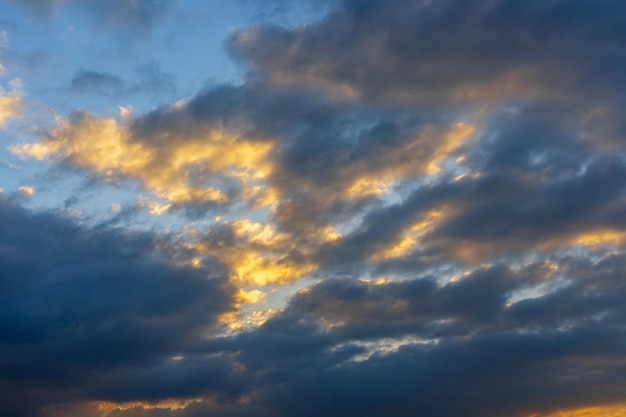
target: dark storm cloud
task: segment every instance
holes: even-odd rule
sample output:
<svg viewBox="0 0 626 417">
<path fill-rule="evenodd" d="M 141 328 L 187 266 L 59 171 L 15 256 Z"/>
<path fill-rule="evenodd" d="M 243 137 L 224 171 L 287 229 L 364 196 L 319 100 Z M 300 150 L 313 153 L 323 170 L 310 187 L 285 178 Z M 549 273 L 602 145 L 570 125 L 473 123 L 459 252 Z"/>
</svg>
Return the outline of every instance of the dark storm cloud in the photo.
<svg viewBox="0 0 626 417">
<path fill-rule="evenodd" d="M 219 267 L 196 269 L 173 266 L 166 252 L 155 252 L 156 246 L 167 247 L 167 242 L 152 235 L 126 232 L 120 229 L 94 231 L 74 224 L 53 214 L 33 214 L 4 199 L 0 203 L 1 290 L 0 303 L 1 351 L 0 374 L 2 385 L 12 387 L 1 394 L 3 414 L 20 416 L 33 415 L 37 407 L 83 398 L 132 398 L 157 396 L 159 380 L 171 387 L 180 385 L 181 395 L 188 381 L 177 383 L 171 375 L 174 368 L 191 377 L 188 366 L 171 363 L 170 357 L 184 352 L 201 334 L 214 326 L 218 315 L 230 309 L 230 291 Z M 222 361 L 211 366 L 209 361 L 202 369 L 220 379 L 224 373 L 218 370 L 226 366 Z M 123 388 L 131 380 L 136 384 Z"/>
</svg>

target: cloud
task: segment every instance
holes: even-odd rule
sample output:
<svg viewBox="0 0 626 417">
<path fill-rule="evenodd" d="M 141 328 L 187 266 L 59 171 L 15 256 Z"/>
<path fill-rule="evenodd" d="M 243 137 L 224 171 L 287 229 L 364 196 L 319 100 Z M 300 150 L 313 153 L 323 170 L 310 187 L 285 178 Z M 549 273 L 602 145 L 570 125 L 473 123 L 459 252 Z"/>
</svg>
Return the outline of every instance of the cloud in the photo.
<svg viewBox="0 0 626 417">
<path fill-rule="evenodd" d="M 175 139 L 165 132 L 145 141 L 135 140 L 130 129 L 112 118 L 99 118 L 87 113 L 77 113 L 71 118 L 63 121 L 41 142 L 33 144 L 15 145 L 11 147 L 13 153 L 41 159 L 49 157 L 54 161 L 89 170 L 106 182 L 118 182 L 124 179 L 138 180 L 158 197 L 174 204 L 186 204 L 197 203 L 222 205 L 243 192 L 255 193 L 251 188 L 255 181 L 263 179 L 272 167 L 266 157 L 271 148 L 271 143 L 247 140 L 225 132 L 218 126 L 204 125 L 202 134 L 181 132 Z M 189 178 L 189 170 L 197 170 L 197 176 Z"/>
<path fill-rule="evenodd" d="M 452 0 L 436 2 L 420 1 L 404 2 L 382 1 L 337 1 L 335 9 L 319 21 L 293 29 L 269 25 L 262 25 L 234 33 L 229 40 L 229 47 L 233 55 L 264 78 L 277 85 L 308 86 L 346 98 L 357 97 L 436 105 L 447 103 L 473 103 L 504 99 L 513 96 L 549 96 L 577 100 L 572 91 L 596 95 L 612 96 L 612 87 L 623 87 L 618 70 L 626 64 L 617 51 L 603 46 L 618 41 L 623 29 L 613 17 L 625 11 L 621 1 L 605 1 L 602 5 L 557 1 L 539 5 L 532 2 L 512 4 L 506 1 L 483 1 L 467 4 Z M 596 83 L 597 76 L 604 80 L 602 86 Z M 600 21 L 603 31 L 594 30 Z"/>
<path fill-rule="evenodd" d="M 280 238 L 269 245 L 240 237 L 232 247 L 219 241 L 198 241 L 193 246 L 202 253 L 226 261 L 235 271 L 237 279 L 260 285 L 275 282 L 291 282 L 315 270 L 319 264 L 313 258 L 320 247 L 342 236 L 336 229 L 369 206 L 380 203 L 400 184 L 441 173 L 445 165 L 459 157 L 475 133 L 475 125 L 445 118 L 428 122 L 411 114 L 381 114 L 370 110 L 342 106 L 328 107 L 319 97 L 290 93 L 274 93 L 263 85 L 246 85 L 239 87 L 220 87 L 202 92 L 182 106 L 169 106 L 138 116 L 126 123 L 81 112 L 64 120 L 37 143 L 14 145 L 10 149 L 15 154 L 58 163 L 69 168 L 84 170 L 105 182 L 121 183 L 125 180 L 136 180 L 163 201 L 145 202 L 153 215 L 182 210 L 196 219 L 208 211 L 235 210 L 245 217 L 248 210 L 268 209 L 277 228 L 267 223 L 259 230 L 274 229 Z M 231 225 L 254 224 L 245 218 Z"/>
<path fill-rule="evenodd" d="M 35 190 L 33 187 L 25 185 L 26 186 L 20 186 L 18 189 L 18 191 L 22 194 L 27 196 L 31 196 L 35 194 Z"/>
<path fill-rule="evenodd" d="M 130 88 L 130 93 L 138 93 L 143 92 L 149 94 L 153 97 L 157 97 L 159 95 L 172 96 L 176 93 L 175 74 L 164 72 L 159 64 L 155 62 L 150 62 L 136 68 L 138 79 Z"/>
<path fill-rule="evenodd" d="M 0 239 L 7 297 L 0 371 L 12 393 L 5 395 L 8 413 L 36 416 L 35 407 L 46 417 L 67 413 L 105 417 L 286 416 L 371 416 L 394 415 L 527 417 L 622 411 L 626 377 L 624 315 L 626 256 L 623 71 L 623 3 L 616 0 L 588 3 L 563 0 L 549 1 L 333 1 L 327 14 L 305 25 L 263 25 L 231 32 L 225 45 L 249 73 L 239 85 L 219 85 L 204 89 L 191 98 L 142 113 L 122 108 L 119 119 L 76 111 L 28 143 L 14 144 L 9 151 L 108 183 L 149 193 L 132 204 L 114 206 L 117 214 L 89 229 L 56 215 L 30 213 L 10 202 L 2 202 L 6 232 Z M 136 84 L 96 70 L 76 73 L 73 88 L 114 98 L 139 90 L 170 92 L 170 78 L 155 64 L 140 68 Z M 162 11 L 160 2 L 87 4 L 84 9 L 104 11 L 103 26 L 155 21 Z M 195 220 L 165 237 L 119 228 L 143 211 L 156 216 L 168 213 L 179 223 Z"/>
<path fill-rule="evenodd" d="M 439 285 L 437 277 L 409 281 L 369 282 L 348 279 L 323 281 L 293 298 L 284 312 L 252 332 L 215 343 L 214 348 L 238 352 L 238 360 L 250 371 L 261 375 L 259 402 L 275 404 L 279 414 L 326 415 L 371 415 L 423 413 L 430 415 L 497 415 L 526 416 L 536 413 L 546 415 L 560 409 L 574 409 L 591 403 L 599 396 L 605 404 L 620 403 L 623 386 L 623 340 L 620 322 L 624 312 L 614 282 L 622 273 L 625 258 L 618 254 L 606 254 L 599 260 L 565 257 L 512 267 L 501 264 L 474 270 L 460 278 Z M 527 394 L 524 401 L 514 401 L 521 391 Z"/>
<path fill-rule="evenodd" d="M 98 95 L 113 100 L 118 100 L 125 97 L 137 94 L 145 94 L 150 95 L 153 99 L 161 95 L 172 96 L 176 91 L 174 75 L 162 71 L 159 65 L 153 62 L 139 66 L 136 70 L 138 78 L 135 82 L 128 82 L 121 78 L 112 74 L 90 70 L 82 69 L 76 72 L 71 81 L 70 86 L 71 91 L 89 95 Z"/>
<path fill-rule="evenodd" d="M 12 387 L 2 393 L 2 413 L 20 416 L 36 415 L 36 409 L 43 406 L 96 397 L 114 400 L 124 397 L 131 399 L 155 395 L 156 381 L 172 381 L 166 375 L 179 368 L 169 357 L 185 353 L 203 334 L 215 326 L 219 315 L 230 310 L 232 296 L 218 265 L 198 269 L 174 265 L 167 247 L 167 241 L 150 234 L 108 229 L 98 231 L 78 226 L 54 214 L 32 213 L 3 198 L 0 204 L 2 215 L 2 272 L 3 281 L 1 322 L 2 330 L 0 376 L 3 385 Z M 222 363 L 208 364 L 192 372 L 208 372 L 218 375 Z M 159 257 L 154 250 L 158 246 L 162 251 Z"/>
<path fill-rule="evenodd" d="M 11 88 L 8 92 L 0 86 L 0 129 L 6 129 L 8 121 L 12 119 L 16 119 L 21 117 L 21 112 L 23 108 L 23 97 L 20 80 L 16 79 L 9 83 Z"/>
<path fill-rule="evenodd" d="M 71 89 L 78 92 L 96 94 L 111 98 L 119 96 L 125 84 L 121 78 L 110 74 L 86 70 L 82 69 L 77 72 L 72 79 L 71 84 Z"/>
</svg>

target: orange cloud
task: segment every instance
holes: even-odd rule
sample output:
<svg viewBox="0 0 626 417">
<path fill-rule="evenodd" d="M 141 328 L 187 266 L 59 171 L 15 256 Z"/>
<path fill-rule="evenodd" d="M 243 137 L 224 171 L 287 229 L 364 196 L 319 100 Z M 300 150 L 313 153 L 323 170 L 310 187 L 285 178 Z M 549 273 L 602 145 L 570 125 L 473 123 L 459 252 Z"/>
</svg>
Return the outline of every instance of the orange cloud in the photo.
<svg viewBox="0 0 626 417">
<path fill-rule="evenodd" d="M 606 407 L 600 406 L 598 407 L 582 408 L 580 409 L 564 411 L 560 411 L 544 416 L 545 417 L 626 417 L 626 406 L 608 406 Z M 528 417 L 539 417 L 535 414 Z"/>
</svg>

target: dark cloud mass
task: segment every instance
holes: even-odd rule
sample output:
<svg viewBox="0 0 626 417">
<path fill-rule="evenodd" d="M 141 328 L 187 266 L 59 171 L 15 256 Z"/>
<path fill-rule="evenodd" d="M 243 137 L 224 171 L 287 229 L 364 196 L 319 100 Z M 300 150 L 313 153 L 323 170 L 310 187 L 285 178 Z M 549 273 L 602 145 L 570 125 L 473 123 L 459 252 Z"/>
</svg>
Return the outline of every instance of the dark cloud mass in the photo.
<svg viewBox="0 0 626 417">
<path fill-rule="evenodd" d="M 145 195 L 95 226 L 79 225 L 57 214 L 30 211 L 5 198 L 0 204 L 0 414 L 21 417 L 282 417 L 286 416 L 569 417 L 626 415 L 626 147 L 625 143 L 626 3 L 622 0 L 340 0 L 323 2 L 325 12 L 303 25 L 264 24 L 230 31 L 224 45 L 247 73 L 241 83 L 211 86 L 186 99 L 142 113 L 106 118 L 81 110 L 62 120 L 34 144 L 13 146 L 11 150 L 119 187 L 139 187 Z M 154 63 L 137 68 L 137 83 L 97 70 L 79 70 L 71 81 L 71 90 L 115 99 L 143 91 L 174 95 L 174 78 Z M 169 6 L 163 1 L 111 1 L 80 4 L 106 28 L 154 24 Z M 148 213 L 186 222 L 179 233 L 141 232 L 120 226 Z M 26 8 L 40 7 L 40 15 L 54 6 L 52 2 L 27 2 Z M 82 198 L 66 199 L 66 210 L 77 208 Z"/>
<path fill-rule="evenodd" d="M 218 315 L 230 309 L 231 292 L 219 267 L 198 270 L 187 267 L 177 267 L 167 260 L 168 252 L 155 252 L 156 246 L 168 244 L 151 235 L 113 230 L 94 231 L 78 226 L 54 214 L 33 214 L 3 198 L 0 204 L 1 291 L 0 302 L 1 353 L 0 378 L 2 386 L 11 388 L 2 390 L 0 411 L 2 415 L 36 415 L 35 410 L 42 405 L 79 399 L 102 398 L 121 399 L 150 398 L 187 381 L 177 381 L 167 376 L 176 366 L 170 357 L 185 353 L 205 333 L 216 325 Z M 224 374 L 223 364 L 202 363 L 203 375 L 213 374 L 217 380 Z M 150 383 L 167 380 L 166 388 Z M 207 387 L 216 383 L 206 380 Z M 200 372 L 187 366 L 190 372 Z"/>
<path fill-rule="evenodd" d="M 239 357 L 251 371 L 261 372 L 261 395 L 270 399 L 282 410 L 276 415 L 381 415 L 389 413 L 406 414 L 492 416 L 504 415 L 522 416 L 563 407 L 573 408 L 592 403 L 599 396 L 606 403 L 621 402 L 624 388 L 624 368 L 619 364 L 624 359 L 623 294 L 622 271 L 625 258 L 621 255 L 609 255 L 597 262 L 583 261 L 568 257 L 556 260 L 562 269 L 560 283 L 536 296 L 515 302 L 508 301 L 519 291 L 536 288 L 551 277 L 547 262 L 533 262 L 519 269 L 498 265 L 477 270 L 461 279 L 441 286 L 432 279 L 377 284 L 351 280 L 326 280 L 294 298 L 284 312 L 253 333 L 240 336 L 215 347 L 239 351 Z M 377 351 L 376 345 L 387 338 L 399 344 Z M 370 351 L 366 358 L 345 362 L 349 358 L 358 358 Z"/>
</svg>

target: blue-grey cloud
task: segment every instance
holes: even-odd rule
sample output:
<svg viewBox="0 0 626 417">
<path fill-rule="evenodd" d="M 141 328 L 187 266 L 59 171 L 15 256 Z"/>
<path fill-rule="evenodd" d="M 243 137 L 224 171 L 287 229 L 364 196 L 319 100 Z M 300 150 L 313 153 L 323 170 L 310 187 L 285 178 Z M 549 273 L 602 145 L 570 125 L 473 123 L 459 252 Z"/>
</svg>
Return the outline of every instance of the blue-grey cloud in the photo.
<svg viewBox="0 0 626 417">
<path fill-rule="evenodd" d="M 439 2 L 417 1 L 340 1 L 333 12 L 320 21 L 294 30 L 278 26 L 262 25 L 233 34 L 228 43 L 233 54 L 268 79 L 295 85 L 301 84 L 350 92 L 366 98 L 378 98 L 432 104 L 479 101 L 506 98 L 512 95 L 566 97 L 569 101 L 578 99 L 570 89 L 592 95 L 604 94 L 619 100 L 614 94 L 614 87 L 624 87 L 619 74 L 625 63 L 619 50 L 607 45 L 619 45 L 624 33 L 622 25 L 613 17 L 624 13 L 624 4 L 618 0 L 601 2 L 554 1 L 541 4 L 530 2 L 484 1 L 469 3 L 448 0 Z M 603 83 L 596 83 L 599 76 Z"/>
<path fill-rule="evenodd" d="M 120 77 L 112 74 L 85 69 L 81 69 L 75 73 L 70 83 L 70 90 L 74 92 L 78 92 L 83 94 L 101 96 L 111 100 L 119 100 L 120 98 L 140 94 L 148 95 L 153 99 L 160 97 L 171 98 L 176 91 L 175 80 L 175 75 L 164 72 L 157 63 L 153 62 L 136 67 L 137 79 L 127 81 Z"/>
<path fill-rule="evenodd" d="M 624 267 L 624 256 L 608 255 L 599 261 L 566 257 L 551 260 L 560 266 L 562 283 L 547 291 L 516 302 L 506 302 L 516 291 L 541 285 L 551 271 L 543 261 L 529 264 L 520 269 L 512 269 L 503 265 L 477 270 L 459 280 L 442 285 L 431 279 L 378 284 L 349 280 L 328 280 L 295 297 L 284 312 L 254 332 L 217 343 L 212 348 L 236 351 L 241 362 L 259 377 L 260 401 L 277 406 L 277 414 L 328 415 L 377 415 L 422 413 L 434 416 L 462 414 L 471 416 L 494 415 L 527 416 L 534 412 L 549 413 L 560 408 L 574 408 L 588 404 L 598 398 L 607 403 L 619 402 L 624 385 L 624 332 L 621 323 L 625 311 L 621 302 L 623 285 L 615 285 Z M 403 344 L 391 351 L 374 351 L 367 360 L 351 361 L 365 352 L 381 338 L 391 338 Z M 523 401 L 515 401 L 521 393 L 525 393 Z"/>
<path fill-rule="evenodd" d="M 1 353 L 0 376 L 3 385 L 12 387 L 2 393 L 2 414 L 19 416 L 34 415 L 39 407 L 82 398 L 149 397 L 156 387 L 147 388 L 148 380 L 140 383 L 141 378 L 164 382 L 173 365 L 171 357 L 183 353 L 217 323 L 217 316 L 231 308 L 231 291 L 219 266 L 200 269 L 175 266 L 172 260 L 168 260 L 167 241 L 150 234 L 127 232 L 119 229 L 89 230 L 54 214 L 32 213 L 3 198 L 0 203 L 2 233 L 0 271 L 2 294 L 0 298 Z M 122 384 L 134 379 L 138 380 L 125 391 Z M 215 364 L 215 377 L 220 378 L 218 370 L 224 364 Z M 164 252 L 154 252 L 158 244 Z M 148 375 L 164 374 L 158 378 Z"/>
<path fill-rule="evenodd" d="M 125 84 L 124 80 L 111 74 L 81 69 L 74 76 L 71 81 L 71 89 L 78 92 L 90 94 L 95 94 L 111 98 L 117 97 L 122 93 Z"/>
</svg>

